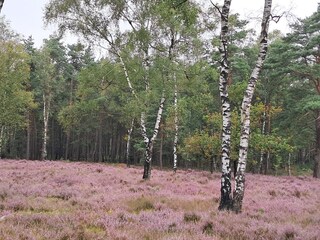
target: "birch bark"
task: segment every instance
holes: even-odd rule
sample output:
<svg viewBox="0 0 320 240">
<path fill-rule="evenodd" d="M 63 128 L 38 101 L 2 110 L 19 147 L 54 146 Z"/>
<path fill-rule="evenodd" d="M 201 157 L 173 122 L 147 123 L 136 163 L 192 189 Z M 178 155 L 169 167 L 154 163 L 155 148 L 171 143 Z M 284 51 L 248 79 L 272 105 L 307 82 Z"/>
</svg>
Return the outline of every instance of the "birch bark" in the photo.
<svg viewBox="0 0 320 240">
<path fill-rule="evenodd" d="M 44 124 L 43 129 L 43 136 L 42 149 L 41 158 L 42 160 L 46 160 L 47 156 L 47 150 L 48 132 L 48 125 L 49 115 L 50 105 L 50 101 L 46 95 L 47 94 L 43 94 L 43 120 Z"/>
<path fill-rule="evenodd" d="M 177 74 L 173 73 L 174 83 L 174 115 L 175 133 L 173 147 L 173 156 L 174 160 L 173 169 L 175 173 L 177 170 L 177 162 L 178 158 L 177 153 L 178 135 L 179 131 L 178 120 L 178 95 L 177 82 L 176 75 Z"/>
<path fill-rule="evenodd" d="M 266 123 L 267 113 L 267 109 L 268 105 L 267 104 L 267 100 L 265 99 L 264 105 L 264 109 L 262 119 L 262 125 L 261 134 L 264 135 L 266 134 Z M 260 157 L 259 166 L 258 170 L 261 175 L 262 172 L 263 162 L 265 157 L 265 153 L 262 149 L 260 152 Z"/>
<path fill-rule="evenodd" d="M 0 0 L 0 14 L 2 9 L 4 2 L 4 0 Z"/>
<path fill-rule="evenodd" d="M 267 54 L 268 46 L 268 34 L 269 24 L 271 16 L 272 0 L 265 0 L 264 10 L 263 17 L 261 25 L 260 44 L 260 48 L 258 58 L 255 66 L 250 77 L 247 88 L 244 95 L 241 108 L 241 130 L 239 152 L 239 157 L 236 177 L 235 178 L 235 189 L 233 197 L 233 210 L 237 213 L 241 212 L 242 207 L 242 203 L 244 195 L 245 185 L 245 171 L 246 167 L 248 150 L 250 130 L 250 112 L 251 104 L 253 96 L 257 81 L 263 65 L 265 58 Z"/>
<path fill-rule="evenodd" d="M 30 158 L 30 148 L 31 132 L 31 127 L 30 112 L 32 110 L 28 110 L 27 115 L 27 139 L 26 154 L 26 159 L 29 160 Z"/>
<path fill-rule="evenodd" d="M 220 44 L 219 51 L 221 56 L 220 65 L 219 91 L 220 93 L 222 117 L 223 124 L 222 127 L 222 134 L 221 138 L 222 142 L 221 149 L 222 174 L 221 179 L 221 195 L 220 199 L 219 210 L 229 210 L 231 207 L 232 198 L 231 195 L 231 172 L 230 161 L 231 127 L 231 110 L 229 97 L 228 92 L 228 77 L 229 73 L 228 50 L 228 29 L 229 31 L 228 23 L 231 1 L 232 0 L 225 0 L 222 8 L 221 15 L 221 23 Z"/>
<path fill-rule="evenodd" d="M 128 133 L 126 147 L 126 157 L 127 167 L 130 167 L 130 153 L 131 139 L 131 135 L 133 130 L 134 124 L 134 119 L 132 119 L 130 127 L 128 130 Z"/>
<path fill-rule="evenodd" d="M 164 107 L 165 99 L 165 95 L 163 91 L 159 106 L 156 120 L 152 137 L 150 139 L 147 135 L 146 129 L 145 126 L 145 115 L 143 114 L 142 113 L 143 117 L 141 117 L 142 134 L 143 136 L 146 148 L 145 153 L 144 171 L 143 175 L 143 179 L 149 179 L 151 176 L 151 164 L 153 149 L 154 142 L 158 134 L 162 117 L 162 115 Z"/>
</svg>

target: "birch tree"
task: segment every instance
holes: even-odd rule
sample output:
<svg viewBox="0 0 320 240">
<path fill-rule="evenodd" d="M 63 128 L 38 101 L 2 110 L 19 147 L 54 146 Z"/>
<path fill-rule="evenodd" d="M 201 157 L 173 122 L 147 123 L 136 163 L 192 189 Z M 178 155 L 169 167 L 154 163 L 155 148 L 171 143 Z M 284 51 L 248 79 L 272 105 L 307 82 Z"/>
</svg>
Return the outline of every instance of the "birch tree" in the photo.
<svg viewBox="0 0 320 240">
<path fill-rule="evenodd" d="M 227 210 L 231 209 L 237 213 L 241 211 L 244 194 L 245 174 L 249 142 L 250 128 L 250 109 L 254 92 L 263 63 L 267 54 L 268 44 L 268 35 L 269 23 L 272 18 L 271 12 L 272 4 L 272 0 L 265 0 L 263 15 L 261 26 L 261 31 L 259 39 L 260 48 L 258 58 L 254 68 L 252 71 L 243 99 L 241 109 L 241 130 L 240 137 L 239 156 L 235 181 L 235 189 L 232 197 L 231 188 L 230 150 L 231 128 L 231 112 L 227 86 L 228 82 L 229 67 L 228 64 L 228 41 L 227 37 L 228 31 L 228 22 L 231 0 L 225 0 L 221 12 L 218 7 L 221 17 L 221 23 L 220 46 L 219 50 L 221 55 L 220 68 L 220 93 L 222 108 L 222 116 L 223 120 L 222 127 L 222 166 L 221 189 L 221 196 L 219 208 L 221 210 Z"/>
<path fill-rule="evenodd" d="M 154 25 L 151 25 L 150 16 L 150 8 L 153 3 L 146 1 L 134 1 L 122 2 L 108 1 L 104 2 L 90 1 L 84 1 L 76 2 L 68 0 L 63 1 L 51 0 L 46 7 L 46 18 L 48 22 L 57 22 L 59 30 L 63 32 L 67 30 L 84 37 L 89 41 L 93 42 L 109 50 L 118 59 L 122 67 L 127 80 L 128 86 L 133 95 L 136 99 L 140 99 L 132 82 L 123 54 L 121 50 L 128 43 L 123 43 L 122 38 L 123 34 L 120 30 L 120 21 L 124 21 L 128 23 L 131 28 L 136 41 L 133 49 L 141 64 L 144 74 L 141 80 L 144 82 L 144 91 L 150 91 L 150 85 L 148 73 L 151 63 L 150 54 L 150 32 Z M 146 116 L 142 111 L 140 119 L 141 131 L 145 145 L 145 158 L 143 179 L 149 179 L 151 171 L 151 162 L 153 149 L 153 145 L 158 133 L 164 105 L 166 98 L 163 90 L 159 103 L 154 126 L 151 136 L 147 135 Z"/>
<path fill-rule="evenodd" d="M 235 179 L 235 189 L 233 197 L 233 209 L 236 213 L 241 212 L 242 208 L 242 204 L 244 195 L 245 185 L 245 172 L 247 161 L 247 157 L 249 144 L 250 130 L 250 109 L 252 104 L 252 100 L 256 85 L 264 62 L 267 54 L 268 48 L 268 38 L 269 24 L 272 19 L 271 11 L 272 7 L 272 0 L 265 0 L 264 8 L 261 26 L 261 31 L 260 35 L 259 40 L 260 47 L 257 61 L 255 66 L 251 74 L 243 99 L 241 109 L 241 130 L 239 152 L 239 156 L 236 176 Z"/>
<path fill-rule="evenodd" d="M 44 160 L 47 158 L 47 152 L 48 134 L 49 114 L 51 110 L 53 89 L 54 73 L 54 67 L 51 62 L 50 57 L 48 52 L 44 51 L 40 51 L 36 53 L 36 57 L 37 61 L 35 63 L 35 70 L 36 80 L 39 84 L 40 89 L 37 89 L 36 96 L 37 94 L 42 104 L 42 119 L 43 123 L 42 140 L 41 155 L 41 159 Z"/>
<path fill-rule="evenodd" d="M 181 81 L 182 70 L 184 70 L 190 66 L 190 61 L 187 60 L 195 56 L 191 56 L 195 50 L 200 48 L 198 45 L 196 48 L 196 42 L 202 30 L 199 24 L 198 18 L 199 12 L 198 6 L 194 3 L 189 1 L 171 0 L 162 0 L 155 6 L 155 10 L 152 11 L 156 22 L 155 25 L 157 26 L 155 42 L 152 47 L 156 50 L 159 55 L 163 56 L 169 62 L 163 67 L 167 69 L 168 81 L 173 89 L 173 102 L 174 122 L 173 157 L 173 170 L 176 171 L 178 162 L 178 156 L 179 124 L 178 102 L 179 96 L 179 81 Z"/>
<path fill-rule="evenodd" d="M 225 0 L 221 12 L 221 23 L 220 44 L 219 51 L 221 56 L 220 65 L 220 69 L 219 88 L 221 103 L 222 118 L 221 153 L 222 170 L 221 183 L 221 195 L 219 207 L 219 210 L 229 210 L 231 207 L 232 194 L 231 191 L 231 169 L 230 164 L 231 124 L 231 108 L 228 91 L 229 62 L 228 59 L 228 23 L 231 1 L 232 0 Z"/>
</svg>

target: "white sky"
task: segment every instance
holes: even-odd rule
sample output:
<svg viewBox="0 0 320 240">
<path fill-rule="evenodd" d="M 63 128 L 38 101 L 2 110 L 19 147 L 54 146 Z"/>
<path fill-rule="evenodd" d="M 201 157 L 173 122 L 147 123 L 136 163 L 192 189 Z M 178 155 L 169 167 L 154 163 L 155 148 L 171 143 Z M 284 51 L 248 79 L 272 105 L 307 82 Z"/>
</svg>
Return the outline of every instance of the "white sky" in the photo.
<svg viewBox="0 0 320 240">
<path fill-rule="evenodd" d="M 26 37 L 32 35 L 37 46 L 41 45 L 43 39 L 48 37 L 50 33 L 53 33 L 54 27 L 52 26 L 46 29 L 44 28 L 43 19 L 43 12 L 45 4 L 50 0 L 6 0 L 3 7 L 1 14 L 6 16 L 6 20 L 10 21 L 12 29 Z M 317 4 L 320 0 L 273 0 L 274 13 L 279 14 L 285 11 L 289 11 L 293 14 L 301 18 L 309 16 L 317 10 Z M 264 0 L 233 0 L 231 7 L 233 12 L 239 12 L 243 18 L 247 17 L 254 18 L 261 16 L 264 3 Z M 288 26 L 286 18 L 283 17 L 278 24 L 271 24 L 272 29 L 276 28 L 284 31 L 288 31 Z M 222 0 L 211 0 L 214 2 L 222 3 Z M 206 2 L 209 0 L 201 0 Z M 258 23 L 256 27 L 260 27 Z M 291 17 L 289 21 L 293 20 Z"/>
</svg>

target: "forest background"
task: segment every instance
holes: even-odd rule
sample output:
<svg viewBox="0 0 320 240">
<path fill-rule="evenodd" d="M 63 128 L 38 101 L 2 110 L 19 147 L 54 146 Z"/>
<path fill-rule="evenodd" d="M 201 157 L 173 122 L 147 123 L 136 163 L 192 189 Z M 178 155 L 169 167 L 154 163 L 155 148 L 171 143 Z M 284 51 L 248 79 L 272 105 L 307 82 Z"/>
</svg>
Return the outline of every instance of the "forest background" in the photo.
<svg viewBox="0 0 320 240">
<path fill-rule="evenodd" d="M 77 17 L 87 17 L 87 22 L 76 29 L 84 41 L 73 44 L 64 44 L 60 34 L 52 35 L 36 48 L 32 38 L 22 39 L 3 18 L 1 24 L 1 73 L 0 150 L 2 158 L 13 158 L 111 162 L 134 164 L 142 164 L 146 155 L 145 137 L 155 140 L 151 155 L 153 166 L 173 168 L 176 157 L 178 168 L 219 169 L 221 124 L 220 103 L 218 88 L 219 67 L 219 12 L 211 5 L 205 8 L 193 2 L 179 5 L 179 1 L 163 1 L 163 4 L 140 9 L 138 4 L 133 11 L 128 10 L 127 19 L 117 11 L 116 4 L 110 19 L 103 19 L 113 26 L 109 29 L 103 27 L 95 14 L 99 6 L 88 7 L 86 15 L 78 13 Z M 316 177 L 319 171 L 318 156 L 320 132 L 319 116 L 320 112 L 319 85 L 319 10 L 315 5 L 314 14 L 304 19 L 297 20 L 291 27 L 289 35 L 275 30 L 270 35 L 270 50 L 254 97 L 248 171 L 278 174 L 313 170 Z M 238 149 L 240 106 L 244 90 L 258 51 L 257 32 L 250 28 L 250 20 L 242 20 L 239 14 L 233 13 L 230 17 L 230 52 L 231 72 L 229 82 L 229 89 L 233 112 L 232 151 L 234 160 Z M 107 55 L 97 58 L 94 51 L 97 46 L 106 49 Z M 154 132 L 161 103 L 163 103 L 162 116 L 155 136 Z M 47 22 L 54 18 L 55 10 L 48 6 L 46 13 Z M 141 134 L 141 113 L 145 114 L 145 132 Z M 127 27 L 123 31 L 118 27 L 125 22 Z M 71 22 L 60 23 L 60 30 Z"/>
</svg>

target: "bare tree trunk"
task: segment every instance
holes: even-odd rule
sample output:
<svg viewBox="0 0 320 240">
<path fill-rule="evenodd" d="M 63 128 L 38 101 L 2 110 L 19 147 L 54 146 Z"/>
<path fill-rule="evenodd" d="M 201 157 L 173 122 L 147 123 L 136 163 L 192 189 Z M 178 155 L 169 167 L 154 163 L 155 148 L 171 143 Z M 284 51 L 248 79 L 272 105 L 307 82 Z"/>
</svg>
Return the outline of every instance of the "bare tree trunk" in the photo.
<svg viewBox="0 0 320 240">
<path fill-rule="evenodd" d="M 175 72 L 173 76 L 174 80 L 174 117 L 175 133 L 173 145 L 173 169 L 175 173 L 177 169 L 177 165 L 178 157 L 177 153 L 178 135 L 179 130 L 178 121 L 178 95 L 177 82 L 176 75 Z"/>
<path fill-rule="evenodd" d="M 264 172 L 265 175 L 267 175 L 269 171 L 270 159 L 270 151 L 267 152 L 265 167 Z"/>
<path fill-rule="evenodd" d="M 223 125 L 222 124 L 221 155 L 222 169 L 221 184 L 221 195 L 220 199 L 219 210 L 230 210 L 232 201 L 231 192 L 231 178 L 230 155 L 231 127 L 231 109 L 227 86 L 228 86 L 229 67 L 228 56 L 228 46 L 229 14 L 230 10 L 231 0 L 225 0 L 222 8 L 221 15 L 221 26 L 220 41 L 220 45 L 219 49 L 221 57 L 220 64 L 220 68 L 219 89 L 222 107 L 221 106 L 222 115 L 222 119 Z"/>
<path fill-rule="evenodd" d="M 66 141 L 65 156 L 65 160 L 68 160 L 69 158 L 69 153 L 70 137 L 71 133 L 70 129 L 67 129 L 66 136 Z"/>
<path fill-rule="evenodd" d="M 30 148 L 31 132 L 31 127 L 30 114 L 30 110 L 28 110 L 27 115 L 27 139 L 26 154 L 26 159 L 29 160 L 30 158 Z"/>
<path fill-rule="evenodd" d="M 44 93 L 43 96 L 43 120 L 44 124 L 43 129 L 43 136 L 42 149 L 41 158 L 42 160 L 46 160 L 47 156 L 47 150 L 48 132 L 48 124 L 49 116 L 50 102 L 45 95 Z"/>
<path fill-rule="evenodd" d="M 4 143 L 4 135 L 5 127 L 3 126 L 1 126 L 0 139 L 0 158 L 1 160 L 2 151 Z"/>
<path fill-rule="evenodd" d="M 132 119 L 130 127 L 128 130 L 127 140 L 126 147 L 126 159 L 127 167 L 130 167 L 130 153 L 131 139 L 131 135 L 133 130 L 134 124 L 134 119 Z"/>
<path fill-rule="evenodd" d="M 244 195 L 245 185 L 245 171 L 246 167 L 248 150 L 250 130 L 250 109 L 253 96 L 257 81 L 268 50 L 268 34 L 269 24 L 271 16 L 272 0 L 265 0 L 265 3 L 263 17 L 261 25 L 260 46 L 259 54 L 258 59 L 250 77 L 246 91 L 242 102 L 241 113 L 241 130 L 239 152 L 239 157 L 236 177 L 235 178 L 235 189 L 233 197 L 233 210 L 237 213 L 241 212 L 242 208 L 242 203 Z"/>
<path fill-rule="evenodd" d="M 264 135 L 266 134 L 266 123 L 267 111 L 266 107 L 267 109 L 267 101 L 265 100 L 264 106 L 264 110 L 262 118 L 262 125 L 261 134 Z M 262 172 L 263 161 L 265 156 L 265 152 L 262 150 L 261 149 L 260 156 L 259 166 L 258 170 L 259 168 L 259 173 L 263 173 Z"/>
<path fill-rule="evenodd" d="M 291 153 L 289 153 L 288 158 L 288 175 L 291 176 Z"/>
<path fill-rule="evenodd" d="M 96 162 L 95 161 L 96 158 L 95 158 L 97 150 L 99 138 L 99 134 L 100 130 L 98 127 L 96 130 L 94 143 L 91 155 L 91 157 L 90 157 L 92 162 Z"/>
<path fill-rule="evenodd" d="M 315 120 L 316 134 L 316 152 L 314 160 L 313 177 L 316 178 L 320 178 L 320 110 L 318 110 L 317 115 L 316 122 Z"/>
<path fill-rule="evenodd" d="M 160 168 L 162 171 L 163 167 L 163 141 L 164 135 L 163 137 L 164 133 L 163 135 L 163 130 L 161 127 L 160 132 L 161 130 L 160 135 L 160 143 L 159 158 L 159 162 Z"/>
<path fill-rule="evenodd" d="M 103 161 L 102 150 L 102 127 L 100 123 L 99 139 L 98 141 L 99 141 L 98 157 L 98 161 L 101 162 Z"/>
</svg>

